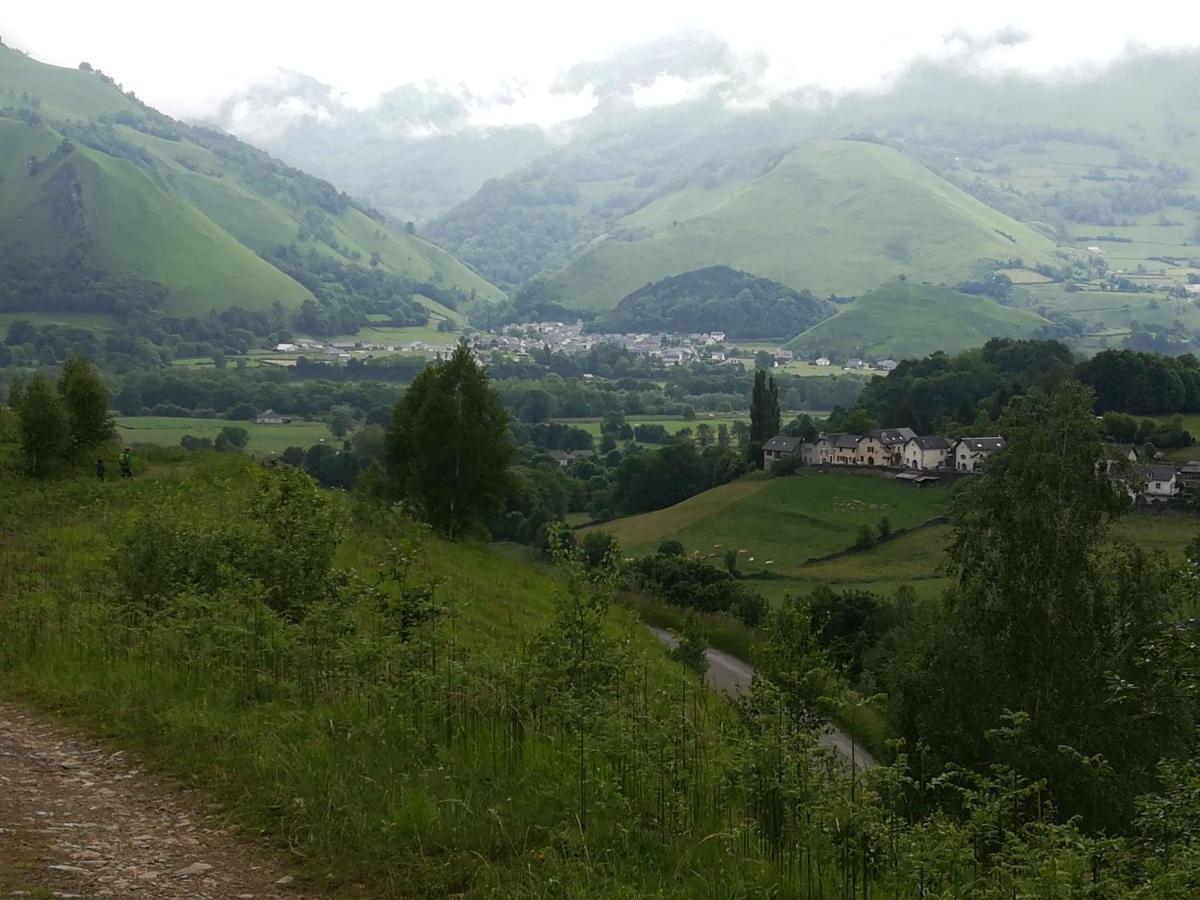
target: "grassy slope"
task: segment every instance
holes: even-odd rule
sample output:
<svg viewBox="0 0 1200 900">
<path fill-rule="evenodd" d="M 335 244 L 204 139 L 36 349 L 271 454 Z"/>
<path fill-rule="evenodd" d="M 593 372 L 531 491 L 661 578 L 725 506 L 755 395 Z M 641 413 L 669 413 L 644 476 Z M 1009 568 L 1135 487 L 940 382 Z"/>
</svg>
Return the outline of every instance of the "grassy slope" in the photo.
<svg viewBox="0 0 1200 900">
<path fill-rule="evenodd" d="M 186 435 L 215 439 L 222 428 L 229 426 L 245 428 L 249 435 L 248 453 L 281 452 L 289 446 L 299 446 L 305 449 L 322 440 L 335 443 L 325 423 L 297 421 L 291 424 L 271 425 L 242 421 L 177 417 L 137 416 L 116 418 L 119 439 L 125 444 L 149 444 L 167 447 L 178 446 L 181 438 Z"/>
<path fill-rule="evenodd" d="M 833 317 L 817 324 L 787 344 L 789 349 L 811 355 L 822 353 L 896 358 L 917 357 L 939 350 L 953 352 L 980 345 L 995 336 L 1026 336 L 1047 322 L 1028 310 L 1002 306 L 986 298 L 959 293 L 949 289 L 907 281 L 893 281 L 845 306 Z"/>
<path fill-rule="evenodd" d="M 848 141 L 814 142 L 793 151 L 768 172 L 726 193 L 691 191 L 685 197 L 665 196 L 620 222 L 649 230 L 653 236 L 641 241 L 600 241 L 553 279 L 567 303 L 580 308 L 609 308 L 631 291 L 661 278 L 713 264 L 725 264 L 819 294 L 863 292 L 901 273 L 932 281 L 956 280 L 969 274 L 981 258 L 1021 257 L 1028 262 L 1050 260 L 1055 247 L 1048 238 L 984 205 L 902 154 L 879 145 Z"/>
<path fill-rule="evenodd" d="M 710 562 L 720 566 L 725 548 L 747 549 L 740 567 L 754 589 L 773 599 L 828 583 L 838 589 L 862 588 L 888 595 L 904 584 L 921 596 L 936 594 L 950 584 L 942 569 L 951 526 L 936 525 L 914 531 L 867 550 L 808 565 L 806 559 L 847 548 L 859 524 L 875 526 L 885 513 L 895 527 L 910 527 L 946 511 L 950 494 L 947 489 L 915 489 L 872 477 L 837 473 L 813 473 L 788 478 L 738 482 L 708 491 L 670 508 L 610 522 L 587 530 L 604 530 L 618 537 L 627 556 L 653 552 L 664 539 L 679 539 L 689 551 L 716 555 Z M 1112 539 L 1129 541 L 1148 550 L 1165 552 L 1178 562 L 1187 543 L 1200 531 L 1200 518 L 1177 512 L 1170 513 L 1134 511 L 1116 523 Z M 775 564 L 766 568 L 760 563 L 774 556 Z M 753 554 L 756 563 L 745 562 Z"/>
<path fill-rule="evenodd" d="M 6 696 L 44 705 L 140 751 L 151 764 L 203 789 L 232 821 L 291 850 L 319 887 L 328 879 L 339 896 L 544 896 L 544 884 L 571 884 L 555 896 L 647 896 L 669 890 L 676 867 L 699 864 L 690 842 L 677 860 L 654 834 L 638 866 L 626 867 L 608 819 L 624 828 L 654 808 L 659 775 L 646 779 L 647 811 L 605 812 L 599 792 L 583 857 L 577 856 L 569 759 L 574 743 L 539 736 L 534 725 L 510 734 L 510 712 L 500 715 L 506 727 L 489 733 L 490 697 L 514 685 L 476 683 L 480 665 L 500 665 L 508 674 L 534 634 L 551 620 L 557 583 L 546 570 L 478 546 L 429 541 L 409 583 L 437 582 L 437 596 L 453 610 L 420 655 L 409 689 L 449 698 L 447 710 L 401 702 L 382 681 L 342 693 L 336 684 L 376 658 L 373 645 L 357 645 L 356 658 L 313 660 L 315 681 L 272 667 L 265 655 L 245 671 L 257 670 L 263 689 L 249 693 L 235 672 L 251 657 L 235 651 L 234 668 L 180 654 L 176 639 L 202 654 L 219 646 L 202 637 L 210 625 L 191 633 L 187 603 L 154 626 L 143 624 L 141 652 L 110 643 L 111 630 L 97 627 L 114 584 L 108 554 L 139 515 L 157 508 L 179 509 L 184 520 L 217 521 L 238 515 L 254 464 L 218 454 L 168 455 L 139 460 L 135 480 L 99 483 L 85 475 L 36 485 L 4 472 L 5 447 L 0 444 L 0 485 L 12 502 L 0 509 L 0 624 L 16 602 L 38 604 L 72 597 L 71 641 L 44 637 L 17 654 L 0 639 L 0 688 Z M 623 610 L 613 609 L 609 626 L 630 651 L 639 697 L 670 704 L 682 697 L 704 733 L 726 721 L 726 711 L 666 657 L 660 645 Z M 356 520 L 347 501 L 334 497 L 349 527 L 335 562 L 369 580 L 414 528 L 395 518 Z M 723 848 L 709 877 L 745 885 L 768 873 L 757 869 L 719 875 Z M 262 621 L 221 638 L 228 648 L 260 628 L 279 629 Z M 85 677 L 97 651 L 106 654 L 102 670 Z M 313 654 L 328 639 L 312 630 Z"/>
<path fill-rule="evenodd" d="M 726 548 L 744 550 L 742 568 L 747 572 L 764 570 L 763 562 L 773 560 L 770 572 L 795 573 L 811 558 L 844 549 L 853 542 L 859 525 L 875 526 L 884 515 L 888 516 L 894 528 L 912 527 L 944 512 L 950 492 L 943 488 L 917 489 L 882 478 L 840 473 L 810 473 L 784 478 L 737 482 L 702 493 L 670 508 L 610 522 L 597 527 L 618 537 L 627 555 L 653 552 L 661 541 L 669 538 L 681 541 L 689 552 L 699 552 L 703 557 L 714 553 L 718 563 Z"/>
<path fill-rule="evenodd" d="M 232 305 L 264 309 L 277 300 L 295 308 L 309 292 L 259 257 L 258 253 L 295 240 L 306 210 L 240 181 L 236 167 L 191 140 L 169 141 L 120 124 L 114 127 L 119 138 L 150 155 L 155 169 L 146 169 L 83 146 L 29 180 L 23 170 L 29 157 L 45 158 L 60 141 L 52 123 L 64 119 L 91 119 L 123 113 L 143 117 L 143 108 L 93 74 L 41 64 L 0 46 L 0 87 L 12 87 L 13 95 L 0 93 L 0 104 L 29 108 L 21 93 L 39 97 L 38 114 L 45 120 L 39 128 L 0 118 L 0 242 L 19 241 L 40 252 L 60 252 L 75 242 L 55 227 L 44 185 L 60 165 L 70 161 L 78 171 L 91 236 L 86 245 L 89 261 L 102 268 L 136 271 L 169 286 L 171 293 L 165 312 L 199 314 Z M 363 263 L 378 251 L 382 267 L 414 278 L 457 287 L 490 300 L 502 296 L 498 290 L 445 251 L 406 231 L 371 219 L 355 208 L 336 215 L 326 213 L 343 254 L 360 253 Z M 333 256 L 335 251 L 323 244 L 308 240 L 300 244 Z"/>
</svg>

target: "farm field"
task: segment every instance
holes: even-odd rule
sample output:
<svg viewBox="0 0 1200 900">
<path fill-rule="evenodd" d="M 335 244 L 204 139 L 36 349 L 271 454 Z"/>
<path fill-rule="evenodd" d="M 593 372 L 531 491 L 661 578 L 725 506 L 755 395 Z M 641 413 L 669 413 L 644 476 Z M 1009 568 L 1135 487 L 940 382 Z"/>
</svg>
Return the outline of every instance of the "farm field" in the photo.
<svg viewBox="0 0 1200 900">
<path fill-rule="evenodd" d="M 705 423 L 715 429 L 722 424 L 732 427 L 733 423 L 740 420 L 749 425 L 749 414 L 714 414 L 710 417 L 707 413 L 698 412 L 695 420 L 685 420 L 677 416 L 655 415 L 627 416 L 626 421 L 632 427 L 642 424 L 661 424 L 671 435 L 685 428 L 695 429 L 697 425 Z M 552 421 L 582 429 L 598 439 L 601 435 L 600 427 L 601 417 L 584 417 L 582 418 L 557 418 Z M 783 413 L 783 420 L 785 424 L 797 413 Z"/>
<path fill-rule="evenodd" d="M 834 473 L 814 473 L 785 478 L 739 481 L 703 493 L 673 507 L 592 527 L 616 535 L 626 557 L 653 553 L 664 540 L 678 539 L 689 553 L 698 552 L 719 567 L 726 548 L 745 550 L 738 564 L 747 584 L 772 601 L 827 585 L 839 590 L 864 589 L 887 596 L 906 585 L 922 598 L 937 595 L 951 583 L 941 570 L 951 529 L 946 523 L 920 528 L 864 551 L 810 564 L 805 560 L 847 548 L 853 541 L 859 524 L 874 526 L 887 514 L 894 528 L 912 527 L 947 511 L 951 491 L 946 488 L 916 488 L 865 475 Z M 1134 511 L 1117 522 L 1112 531 L 1113 541 L 1129 541 L 1148 550 L 1165 552 L 1178 562 L 1187 543 L 1200 532 L 1200 518 L 1182 512 Z"/>
<path fill-rule="evenodd" d="M 435 328 L 421 326 L 400 328 L 381 325 L 370 325 L 362 327 L 356 334 L 337 335 L 327 339 L 331 342 L 362 342 L 392 344 L 400 344 L 416 341 L 453 346 L 458 340 L 458 334 L 447 332 L 440 332 Z"/>
<path fill-rule="evenodd" d="M 945 512 L 951 491 L 939 487 L 919 489 L 870 475 L 820 472 L 773 479 L 739 481 L 699 495 L 667 509 L 618 520 L 597 527 L 618 537 L 627 556 L 653 552 L 664 539 L 679 540 L 687 550 L 717 559 L 730 547 L 743 551 L 741 567 L 746 573 L 765 570 L 782 575 L 797 575 L 809 559 L 841 550 L 852 544 L 860 525 L 876 526 L 885 514 L 894 528 L 913 527 Z"/>
<path fill-rule="evenodd" d="M 289 446 L 308 447 L 323 440 L 333 440 L 325 422 L 309 422 L 297 421 L 290 424 L 270 425 L 244 421 L 179 417 L 138 416 L 116 418 L 119 439 L 126 444 L 142 443 L 163 446 L 178 446 L 181 438 L 190 435 L 215 439 L 220 430 L 227 426 L 244 427 L 249 434 L 248 453 L 281 452 Z"/>
</svg>

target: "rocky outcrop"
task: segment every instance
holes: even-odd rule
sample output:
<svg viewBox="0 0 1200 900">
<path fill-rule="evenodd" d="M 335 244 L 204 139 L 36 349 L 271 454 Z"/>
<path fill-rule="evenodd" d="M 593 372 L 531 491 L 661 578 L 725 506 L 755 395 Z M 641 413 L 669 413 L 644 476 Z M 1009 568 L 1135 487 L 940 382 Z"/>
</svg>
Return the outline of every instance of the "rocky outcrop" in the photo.
<svg viewBox="0 0 1200 900">
<path fill-rule="evenodd" d="M 73 239 L 83 239 L 91 235 L 84 202 L 84 191 L 73 163 L 67 162 L 60 166 L 57 170 L 45 183 L 44 190 L 48 193 L 51 209 L 52 220 L 56 228 L 64 235 Z"/>
</svg>

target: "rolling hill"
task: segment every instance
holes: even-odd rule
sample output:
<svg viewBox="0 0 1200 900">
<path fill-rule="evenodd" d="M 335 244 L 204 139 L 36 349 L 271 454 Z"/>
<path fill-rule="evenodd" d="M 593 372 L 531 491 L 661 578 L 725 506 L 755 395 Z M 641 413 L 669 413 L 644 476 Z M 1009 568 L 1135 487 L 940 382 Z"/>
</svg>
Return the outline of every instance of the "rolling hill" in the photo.
<svg viewBox="0 0 1200 900">
<path fill-rule="evenodd" d="M 1006 224 L 987 224 L 1028 243 L 1007 221 L 1015 219 L 1067 246 L 1101 246 L 1112 269 L 1139 269 L 1179 285 L 1185 276 L 1176 260 L 1200 259 L 1200 104 L 1177 88 L 1196 81 L 1200 53 L 1130 51 L 1108 65 L 1051 79 L 1022 74 L 986 75 L 954 60 L 913 62 L 889 88 L 834 96 L 813 87 L 780 96 L 765 107 L 737 102 L 755 94 L 754 77 L 710 52 L 700 72 L 679 66 L 697 46 L 684 40 L 671 53 L 649 47 L 639 68 L 608 59 L 589 66 L 572 86 L 591 85 L 600 101 L 592 113 L 571 127 L 563 145 L 491 182 L 429 225 L 429 234 L 494 281 L 512 286 L 569 268 L 561 287 L 586 295 L 581 305 L 607 306 L 642 284 L 704 265 L 724 263 L 819 293 L 826 291 L 817 280 L 797 284 L 784 273 L 778 252 L 765 243 L 763 254 L 776 268 L 751 265 L 744 247 L 722 256 L 712 252 L 711 243 L 744 240 L 744 224 L 721 217 L 740 209 L 739 195 L 755 183 L 773 183 L 763 172 L 788 152 L 821 141 L 855 140 L 889 146 L 922 165 L 915 170 L 924 184 L 930 172 L 1007 217 Z M 687 101 L 647 106 L 635 102 L 638 92 L 678 67 L 678 77 L 696 88 Z M 901 265 L 912 247 L 937 246 L 943 233 L 923 234 L 923 210 L 916 209 L 901 240 L 887 248 Z M 844 294 L 866 289 L 915 266 L 896 265 L 876 280 L 827 288 Z M 619 289 L 596 302 L 596 286 L 627 265 L 629 277 Z M 852 167 L 828 174 L 850 192 L 863 176 Z M 699 261 L 667 239 L 677 220 L 680 243 L 693 242 L 703 254 Z M 838 234 L 838 212 L 817 205 L 818 216 L 834 213 L 830 236 Z M 786 234 L 792 222 L 764 221 L 766 229 Z M 804 257 L 808 247 L 787 248 L 784 259 Z M 791 217 L 809 218 L 809 211 L 789 207 Z M 659 253 L 670 266 L 652 265 Z"/>
<path fill-rule="evenodd" d="M 399 227 L 322 181 L 291 168 L 221 132 L 182 124 L 153 110 L 85 64 L 73 70 L 43 64 L 0 45 L 0 246 L 33 257 L 70 258 L 92 269 L 147 278 L 166 289 L 160 313 L 191 317 L 234 307 L 265 311 L 277 302 L 292 310 L 314 296 L 313 281 L 301 284 L 294 264 L 289 275 L 267 258 L 292 245 L 308 271 L 337 262 L 341 277 L 360 266 L 395 277 L 394 284 L 486 298 L 501 296 L 495 288 L 445 251 Z M 30 312 L 55 312 L 29 298 Z"/>
<path fill-rule="evenodd" d="M 812 142 L 787 154 L 759 175 L 709 192 L 690 188 L 663 196 L 619 221 L 626 233 L 600 239 L 550 281 L 565 303 L 578 308 L 606 309 L 642 284 L 707 265 L 728 265 L 818 294 L 865 292 L 902 273 L 928 281 L 955 281 L 969 275 L 982 261 L 1018 257 L 1029 263 L 1052 261 L 1055 247 L 1050 238 L 992 209 L 892 148 L 863 141 Z"/>
<path fill-rule="evenodd" d="M 850 355 L 871 358 L 896 358 L 921 357 L 938 350 L 953 352 L 982 344 L 992 337 L 1025 337 L 1049 323 L 1029 310 L 1004 306 L 986 298 L 931 285 L 897 280 L 888 283 L 846 305 L 836 315 L 817 324 L 788 343 L 786 348 L 808 356 L 826 354 L 842 360 Z"/>
<path fill-rule="evenodd" d="M 730 340 L 774 338 L 796 334 L 834 313 L 832 304 L 814 297 L 809 292 L 798 292 L 781 284 L 724 266 L 713 266 L 671 277 L 633 292 L 599 320 L 599 327 L 623 333 L 664 331 L 683 332 L 723 331 Z"/>
</svg>

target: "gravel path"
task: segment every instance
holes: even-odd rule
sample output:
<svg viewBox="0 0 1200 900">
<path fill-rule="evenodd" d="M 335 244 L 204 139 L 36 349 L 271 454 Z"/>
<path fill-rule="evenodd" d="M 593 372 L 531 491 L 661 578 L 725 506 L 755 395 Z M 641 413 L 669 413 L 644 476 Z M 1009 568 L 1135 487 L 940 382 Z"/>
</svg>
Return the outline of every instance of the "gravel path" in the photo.
<svg viewBox="0 0 1200 900">
<path fill-rule="evenodd" d="M 131 898 L 299 898 L 286 867 L 264 850 L 232 834 L 220 821 L 203 813 L 202 798 L 143 773 L 123 756 L 9 705 L 0 703 L 0 897 L 102 897 Z"/>
<path fill-rule="evenodd" d="M 738 658 L 713 648 L 708 648 L 705 652 L 708 664 L 704 679 L 713 688 L 734 695 L 740 695 L 749 690 L 754 671 L 749 664 Z M 857 772 L 877 765 L 877 760 L 861 745 L 857 745 L 847 733 L 830 724 L 819 738 L 819 743 L 849 763 L 852 758 Z M 677 645 L 677 636 L 666 630 L 650 626 L 650 631 L 669 648 Z"/>
</svg>

